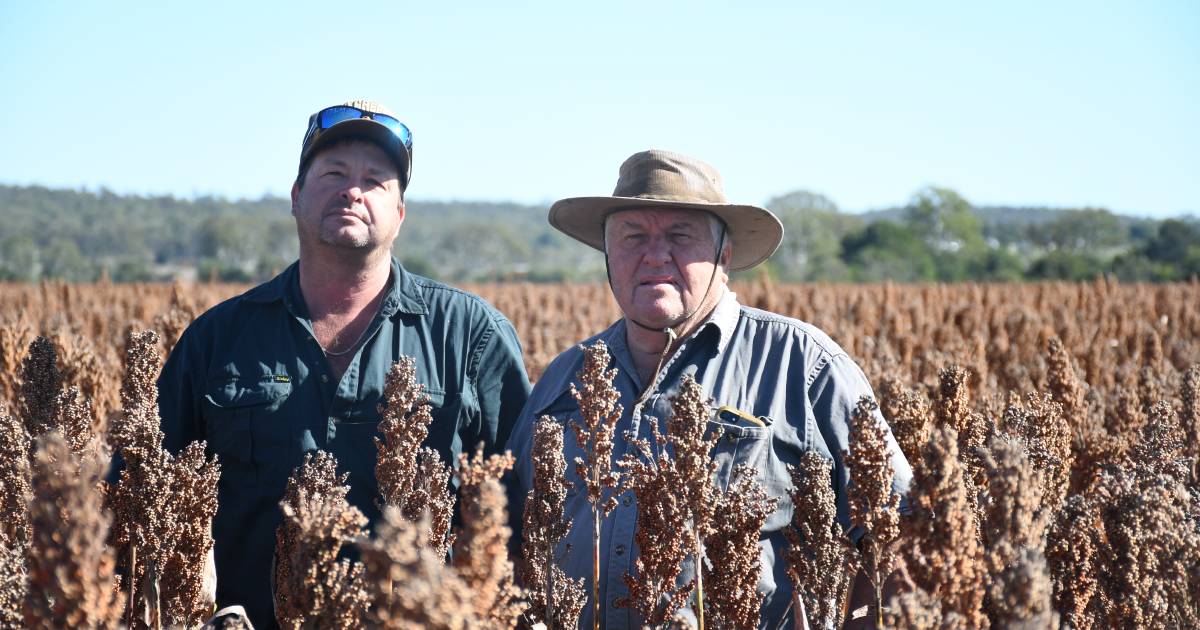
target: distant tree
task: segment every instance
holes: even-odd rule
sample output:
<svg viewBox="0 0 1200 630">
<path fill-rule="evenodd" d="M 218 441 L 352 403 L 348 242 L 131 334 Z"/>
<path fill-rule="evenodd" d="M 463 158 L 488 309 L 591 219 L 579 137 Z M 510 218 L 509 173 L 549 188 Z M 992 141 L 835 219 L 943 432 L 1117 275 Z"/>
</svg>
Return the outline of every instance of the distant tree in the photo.
<svg viewBox="0 0 1200 630">
<path fill-rule="evenodd" d="M 282 258 L 266 253 L 258 257 L 253 267 L 252 279 L 256 281 L 264 281 L 273 277 L 281 272 L 294 261 L 294 258 Z"/>
<path fill-rule="evenodd" d="M 215 260 L 220 268 L 247 267 L 249 262 L 257 258 L 257 250 L 262 240 L 254 238 L 263 231 L 259 225 L 247 224 L 238 217 L 227 214 L 217 214 L 204 219 L 198 226 L 195 236 L 198 247 L 197 253 L 200 258 Z"/>
<path fill-rule="evenodd" d="M 1127 276 L 1132 275 L 1149 276 L 1139 279 L 1160 280 L 1184 280 L 1194 275 L 1200 275 L 1200 230 L 1183 220 L 1167 219 L 1160 224 L 1157 233 L 1138 249 L 1135 256 L 1127 256 L 1120 260 L 1120 273 Z M 1143 258 L 1147 263 L 1140 263 L 1136 258 Z"/>
<path fill-rule="evenodd" d="M 908 227 L 884 219 L 872 223 L 859 232 L 848 234 L 843 241 L 843 252 L 844 260 L 851 270 L 853 280 L 868 281 L 892 280 L 904 282 L 922 281 L 936 279 L 936 270 L 933 255 L 926 243 Z"/>
<path fill-rule="evenodd" d="M 487 281 L 510 278 L 526 267 L 531 257 L 528 244 L 515 233 L 513 229 L 503 223 L 494 224 L 475 221 L 458 225 L 453 231 L 444 230 L 425 256 L 434 270 L 433 277 L 439 280 Z M 398 251 L 407 251 L 397 245 Z"/>
<path fill-rule="evenodd" d="M 1013 282 L 1022 280 L 1025 276 L 1025 265 L 1020 257 L 1005 247 L 991 247 L 981 256 L 971 261 L 968 270 L 968 276 L 974 280 Z"/>
<path fill-rule="evenodd" d="M 1026 272 L 1041 277 L 1090 277 L 1097 266 L 1122 278 L 1155 281 L 1183 279 L 1200 272 L 1200 252 L 1192 245 L 1200 240 L 1200 219 L 1193 217 L 1170 221 L 1114 215 L 1098 208 L 1067 212 L 1046 207 L 973 207 L 957 193 L 941 187 L 918 190 L 906 206 L 861 214 L 842 213 L 830 199 L 804 190 L 772 199 L 767 205 L 779 214 L 787 232 L 779 251 L 764 269 L 781 280 L 901 279 L 906 280 L 1012 279 Z M 233 200 L 210 196 L 185 199 L 0 184 L 0 280 L 35 281 L 43 277 L 87 280 L 106 267 L 114 281 L 169 279 L 172 274 L 186 274 L 203 264 L 199 277 L 266 279 L 296 259 L 298 246 L 289 200 L 281 197 Z M 396 255 L 416 270 L 446 282 L 517 278 L 529 280 L 601 281 L 605 274 L 603 259 L 547 224 L 545 206 L 495 202 L 424 201 L 414 199 L 407 202 L 408 216 L 396 245 Z M 1085 258 L 1050 257 L 1033 266 L 1051 250 L 1083 254 Z M 869 230 L 863 225 L 881 220 L 893 222 Z"/>
<path fill-rule="evenodd" d="M 437 270 L 423 257 L 419 255 L 408 254 L 400 256 L 400 260 L 405 269 L 410 272 L 419 275 L 427 277 L 432 277 L 437 275 Z"/>
<path fill-rule="evenodd" d="M 264 222 L 256 253 L 265 258 L 290 262 L 298 258 L 298 241 L 295 224 L 292 218 L 287 215 L 282 215 Z"/>
<path fill-rule="evenodd" d="M 1105 266 L 1098 258 L 1092 255 L 1068 250 L 1055 250 L 1048 253 L 1034 262 L 1027 273 L 1030 279 L 1061 280 L 1079 281 L 1091 279 L 1105 272 Z"/>
<path fill-rule="evenodd" d="M 1144 245 L 1143 252 L 1150 260 L 1172 264 L 1177 264 L 1186 261 L 1200 246 L 1200 231 L 1183 221 L 1174 219 L 1163 220 L 1159 227 L 1157 235 Z"/>
<path fill-rule="evenodd" d="M 78 246 L 74 241 L 58 237 L 53 239 L 43 251 L 43 263 L 42 276 L 46 278 L 51 278 L 77 282 L 93 280 L 98 274 L 92 263 L 84 257 Z"/>
<path fill-rule="evenodd" d="M 932 250 L 940 252 L 957 252 L 963 250 L 982 251 L 985 247 L 981 226 L 969 203 L 956 192 L 950 189 L 937 187 L 927 187 L 917 192 L 905 208 L 905 216 L 908 226 L 923 239 Z"/>
<path fill-rule="evenodd" d="M 1011 277 L 1017 266 L 1010 252 L 989 248 L 980 219 L 970 203 L 955 191 L 939 187 L 927 187 L 917 192 L 903 210 L 908 226 L 923 239 L 932 254 L 937 280 L 955 282 L 976 279 L 999 279 Z M 1012 245 L 996 239 L 996 247 Z"/>
<path fill-rule="evenodd" d="M 1128 252 L 1128 253 L 1116 256 L 1111 263 L 1111 271 L 1121 282 L 1148 282 L 1171 281 L 1177 279 L 1179 275 L 1176 269 L 1171 265 L 1150 260 L 1140 252 Z"/>
<path fill-rule="evenodd" d="M 111 279 L 116 282 L 146 282 L 160 279 L 155 277 L 144 261 L 136 260 L 123 260 L 118 262 L 115 269 L 111 274 Z"/>
<path fill-rule="evenodd" d="M 1014 245 L 1018 246 L 1028 243 L 1031 230 L 1035 229 L 1035 226 L 1001 222 L 985 222 L 982 229 L 982 233 L 986 241 L 995 246 L 1005 246 Z"/>
<path fill-rule="evenodd" d="M 38 279 L 40 272 L 40 258 L 38 245 L 30 236 L 22 235 L 14 235 L 3 239 L 0 243 L 0 279 L 11 281 L 32 281 Z"/>
<path fill-rule="evenodd" d="M 1151 240 L 1157 235 L 1159 229 L 1160 221 L 1142 218 L 1136 218 L 1129 221 L 1129 236 L 1132 244 L 1139 247 Z"/>
<path fill-rule="evenodd" d="M 772 259 L 772 267 L 782 280 L 814 281 L 819 280 L 836 281 L 848 279 L 849 272 L 841 257 L 842 239 L 851 232 L 861 229 L 863 222 L 861 217 L 840 213 L 835 203 L 825 196 L 805 191 L 798 191 L 769 200 L 766 207 L 779 216 L 784 226 L 786 236 Z"/>
<path fill-rule="evenodd" d="M 1107 210 L 1095 208 L 1088 208 L 1080 210 L 1063 210 L 1057 218 L 1045 224 L 1028 226 L 1029 240 L 1038 245 L 1055 249 L 1088 250 L 1093 252 L 1110 248 L 1120 245 L 1128 241 L 1128 234 L 1117 217 Z"/>
</svg>

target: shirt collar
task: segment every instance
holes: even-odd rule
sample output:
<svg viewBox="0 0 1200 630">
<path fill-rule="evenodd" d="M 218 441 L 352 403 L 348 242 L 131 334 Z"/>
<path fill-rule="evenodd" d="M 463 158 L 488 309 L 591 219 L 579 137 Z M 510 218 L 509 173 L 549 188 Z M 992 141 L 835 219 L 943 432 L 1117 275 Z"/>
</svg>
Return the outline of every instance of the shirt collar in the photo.
<svg viewBox="0 0 1200 630">
<path fill-rule="evenodd" d="M 392 274 L 388 292 L 380 307 L 380 314 L 388 319 L 399 311 L 408 314 L 423 315 L 429 313 L 428 306 L 422 298 L 422 287 L 417 278 L 403 268 L 393 256 L 391 260 Z M 249 291 L 245 296 L 246 300 L 258 303 L 266 303 L 282 301 L 294 316 L 307 318 L 309 314 L 301 292 L 299 281 L 298 260 L 273 279 Z"/>
<path fill-rule="evenodd" d="M 719 335 L 717 347 L 718 354 L 723 352 L 728 344 L 732 337 L 740 316 L 741 306 L 734 292 L 726 288 L 724 294 L 703 327 L 713 327 L 717 329 Z"/>
<path fill-rule="evenodd" d="M 381 312 L 386 317 L 390 317 L 398 312 L 417 315 L 424 315 L 429 313 L 429 308 L 422 296 L 422 285 L 415 276 L 403 268 L 395 257 L 391 259 L 393 281 L 388 295 L 381 306 Z"/>
</svg>

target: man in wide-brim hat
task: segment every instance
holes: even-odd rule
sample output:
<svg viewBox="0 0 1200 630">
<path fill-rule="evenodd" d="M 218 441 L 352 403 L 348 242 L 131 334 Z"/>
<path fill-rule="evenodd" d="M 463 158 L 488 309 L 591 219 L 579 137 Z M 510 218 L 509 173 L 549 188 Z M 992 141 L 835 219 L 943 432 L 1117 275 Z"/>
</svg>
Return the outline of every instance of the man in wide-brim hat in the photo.
<svg viewBox="0 0 1200 630">
<path fill-rule="evenodd" d="M 532 486 L 531 442 L 535 420 L 548 414 L 568 425 L 581 414 L 570 388 L 583 363 L 583 348 L 601 340 L 607 345 L 623 412 L 615 431 L 614 461 L 630 450 L 625 436 L 650 437 L 650 416 L 665 422 L 684 375 L 694 376 L 711 408 L 709 427 L 724 433 L 714 450 L 719 488 L 727 488 L 735 466 L 750 466 L 777 507 L 761 529 L 762 571 L 757 588 L 764 597 L 760 626 L 773 628 L 786 618 L 792 590 L 782 561 L 783 531 L 792 513 L 788 464 L 797 465 L 804 451 L 815 451 L 832 461 L 838 520 L 849 531 L 846 492 L 848 473 L 841 459 L 848 440 L 851 411 L 861 396 L 874 396 L 862 371 L 839 345 L 814 326 L 788 317 L 741 305 L 728 286 L 728 272 L 749 269 L 771 257 L 783 238 L 783 226 L 774 214 L 758 206 L 728 203 L 718 171 L 697 159 L 654 149 L 635 154 L 623 162 L 613 196 L 568 198 L 552 204 L 548 221 L 559 230 L 605 254 L 610 288 L 624 316 L 608 329 L 559 355 L 543 372 L 507 443 L 517 459 L 511 497 L 522 502 Z M 602 528 L 599 598 L 603 626 L 609 630 L 642 627 L 637 613 L 616 603 L 630 594 L 622 574 L 636 576 L 634 538 L 637 505 L 631 491 L 623 493 Z M 572 469 L 567 472 L 572 484 L 564 516 L 574 520 L 560 564 L 569 577 L 584 578 L 590 598 L 592 534 L 590 505 Z M 889 432 L 888 442 L 896 474 L 894 491 L 903 496 L 912 475 L 908 464 Z M 564 440 L 566 461 L 584 455 L 570 435 Z M 584 607 L 581 627 L 592 628 L 592 603 Z M 511 507 L 518 527 L 522 510 L 519 502 Z M 684 567 L 684 580 L 692 573 L 691 565 Z"/>
</svg>

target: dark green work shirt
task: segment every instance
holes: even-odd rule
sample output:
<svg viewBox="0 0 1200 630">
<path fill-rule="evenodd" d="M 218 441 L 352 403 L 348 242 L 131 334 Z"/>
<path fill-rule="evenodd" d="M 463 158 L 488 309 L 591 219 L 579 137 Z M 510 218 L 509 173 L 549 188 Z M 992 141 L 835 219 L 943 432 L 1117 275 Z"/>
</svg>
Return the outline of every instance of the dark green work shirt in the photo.
<svg viewBox="0 0 1200 630">
<path fill-rule="evenodd" d="M 218 606 L 244 604 L 255 627 L 274 627 L 270 575 L 276 528 L 282 519 L 279 503 L 288 478 L 307 453 L 321 449 L 337 457 L 340 472 L 349 473 L 349 500 L 374 521 L 378 516 L 378 489 L 374 475 L 379 405 L 388 368 L 404 354 L 416 358 L 416 375 L 431 400 L 433 420 L 427 442 L 449 463 L 481 442 L 489 453 L 504 445 L 530 390 L 515 331 L 505 317 L 479 297 L 409 273 L 393 260 L 390 288 L 341 381 L 335 379 L 312 330 L 308 310 L 300 290 L 297 263 L 270 281 L 205 312 L 186 330 L 168 359 L 159 381 L 160 411 L 168 450 L 176 453 L 192 440 L 206 440 L 209 452 L 220 456 L 219 507 L 214 523 Z"/>
</svg>

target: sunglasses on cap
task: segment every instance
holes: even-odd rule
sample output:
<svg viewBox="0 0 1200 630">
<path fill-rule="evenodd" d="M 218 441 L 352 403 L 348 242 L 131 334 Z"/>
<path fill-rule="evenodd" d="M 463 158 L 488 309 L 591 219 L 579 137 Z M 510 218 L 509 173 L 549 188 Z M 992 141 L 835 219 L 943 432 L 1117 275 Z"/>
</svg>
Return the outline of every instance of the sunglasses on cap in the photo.
<svg viewBox="0 0 1200 630">
<path fill-rule="evenodd" d="M 339 105 L 326 108 L 317 113 L 314 127 L 308 133 L 309 138 L 319 130 L 326 130 L 340 123 L 364 118 L 372 120 L 384 126 L 394 134 L 408 150 L 412 150 L 412 134 L 405 124 L 393 117 L 384 113 L 374 112 L 347 105 Z M 305 142 L 307 145 L 308 137 Z"/>
</svg>

